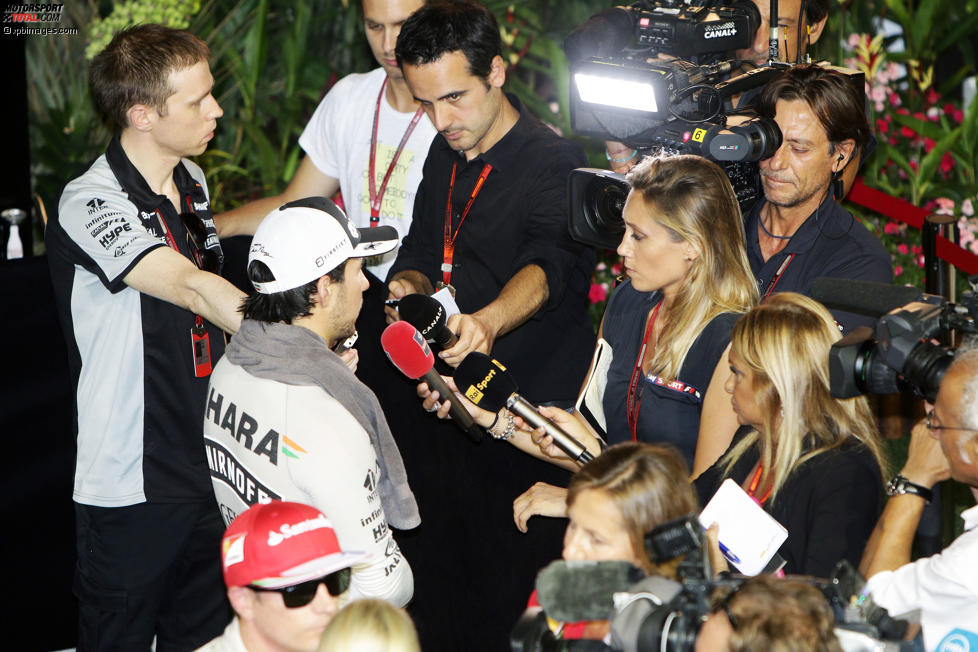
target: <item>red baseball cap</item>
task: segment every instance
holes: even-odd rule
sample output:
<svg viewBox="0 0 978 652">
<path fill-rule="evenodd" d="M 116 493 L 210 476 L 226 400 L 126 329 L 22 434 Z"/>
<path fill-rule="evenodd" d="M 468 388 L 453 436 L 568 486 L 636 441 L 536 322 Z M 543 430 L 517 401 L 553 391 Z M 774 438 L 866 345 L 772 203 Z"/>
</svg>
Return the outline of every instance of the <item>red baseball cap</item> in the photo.
<svg viewBox="0 0 978 652">
<path fill-rule="evenodd" d="M 227 529 L 222 540 L 222 562 L 225 582 L 228 587 L 252 585 L 268 588 L 281 588 L 321 577 L 350 566 L 367 558 L 368 553 L 357 551 L 342 551 L 330 522 L 322 512 L 305 504 L 275 500 L 253 506 L 238 516 Z"/>
</svg>

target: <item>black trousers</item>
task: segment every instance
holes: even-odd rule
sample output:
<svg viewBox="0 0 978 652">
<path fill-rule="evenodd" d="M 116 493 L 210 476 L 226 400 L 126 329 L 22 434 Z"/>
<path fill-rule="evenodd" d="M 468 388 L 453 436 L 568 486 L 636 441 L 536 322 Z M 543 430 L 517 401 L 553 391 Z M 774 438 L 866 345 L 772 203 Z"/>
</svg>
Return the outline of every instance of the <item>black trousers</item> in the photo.
<svg viewBox="0 0 978 652">
<path fill-rule="evenodd" d="M 96 507 L 75 503 L 77 560 L 73 592 L 79 600 L 79 652 L 94 650 L 149 650 L 155 635 L 157 651 L 193 650 L 220 634 L 231 618 L 220 562 L 220 542 L 224 529 L 216 504 L 212 500 L 199 503 L 160 504 L 146 503 L 123 507 Z"/>
</svg>

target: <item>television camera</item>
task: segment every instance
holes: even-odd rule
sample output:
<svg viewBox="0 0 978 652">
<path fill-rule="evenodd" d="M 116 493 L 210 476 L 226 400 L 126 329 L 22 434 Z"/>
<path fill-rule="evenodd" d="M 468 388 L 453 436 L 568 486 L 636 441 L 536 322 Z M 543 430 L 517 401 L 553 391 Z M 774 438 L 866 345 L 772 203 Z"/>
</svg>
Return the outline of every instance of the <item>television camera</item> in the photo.
<svg viewBox="0 0 978 652">
<path fill-rule="evenodd" d="M 705 549 L 705 536 L 696 516 L 690 515 L 659 526 L 646 536 L 646 548 L 653 560 L 660 564 L 682 555 L 678 568 L 679 582 L 659 576 L 642 577 L 644 573 L 627 562 L 554 562 L 538 574 L 536 586 L 542 611 L 528 610 L 518 622 L 511 635 L 511 649 L 515 652 L 541 652 L 555 650 L 624 650 L 628 652 L 683 652 L 692 650 L 700 627 L 710 612 L 710 598 L 716 590 L 725 587 L 735 590 L 750 578 L 737 575 L 714 578 Z M 837 637 L 846 652 L 877 650 L 910 650 L 912 645 L 901 641 L 908 624 L 891 618 L 886 611 L 875 604 L 865 590 L 865 582 L 846 560 L 837 566 L 830 580 L 802 577 L 822 592 L 835 616 Z M 610 620 L 610 645 L 598 640 L 568 640 L 555 637 L 550 621 L 574 622 L 585 620 Z"/>
</svg>

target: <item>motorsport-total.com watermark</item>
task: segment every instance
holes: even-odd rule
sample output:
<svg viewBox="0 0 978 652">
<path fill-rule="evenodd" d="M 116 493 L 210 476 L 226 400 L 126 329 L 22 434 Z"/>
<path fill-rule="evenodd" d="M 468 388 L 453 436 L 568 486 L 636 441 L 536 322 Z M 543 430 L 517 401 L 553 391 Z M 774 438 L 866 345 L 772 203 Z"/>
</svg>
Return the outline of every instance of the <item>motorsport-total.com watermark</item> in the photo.
<svg viewBox="0 0 978 652">
<path fill-rule="evenodd" d="M 5 7 L 3 17 L 3 34 L 16 36 L 25 35 L 38 35 L 42 36 L 55 35 L 78 35 L 78 28 L 55 27 L 61 20 L 63 8 L 63 4 L 46 4 L 24 3 L 22 4 L 10 4 Z"/>
</svg>

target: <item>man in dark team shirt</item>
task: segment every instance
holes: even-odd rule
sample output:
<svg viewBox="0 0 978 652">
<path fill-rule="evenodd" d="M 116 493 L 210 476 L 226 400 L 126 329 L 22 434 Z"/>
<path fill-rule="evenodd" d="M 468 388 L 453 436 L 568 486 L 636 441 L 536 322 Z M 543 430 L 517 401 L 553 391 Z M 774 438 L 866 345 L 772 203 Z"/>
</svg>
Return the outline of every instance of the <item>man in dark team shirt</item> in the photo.
<svg viewBox="0 0 978 652">
<path fill-rule="evenodd" d="M 862 100 L 843 74 L 814 65 L 804 65 L 787 70 L 767 85 L 755 104 L 758 114 L 775 120 L 783 135 L 782 145 L 771 157 L 759 163 L 765 199 L 754 206 L 745 216 L 746 242 L 749 261 L 758 282 L 761 296 L 765 297 L 773 292 L 792 291 L 809 295 L 814 279 L 822 277 L 852 279 L 889 283 L 893 277 L 890 257 L 880 242 L 847 211 L 838 204 L 832 188 L 859 147 L 865 146 L 869 133 Z M 845 331 L 872 323 L 872 319 L 834 310 L 833 314 Z"/>
<path fill-rule="evenodd" d="M 157 650 L 193 649 L 220 633 L 230 613 L 223 595 L 218 547 L 223 525 L 216 508 L 204 454 L 201 426 L 210 368 L 225 350 L 223 332 L 237 331 L 242 293 L 218 275 L 222 257 L 218 231 L 212 219 L 203 171 L 184 156 L 200 155 L 205 149 L 223 112 L 213 96 L 208 47 L 190 33 L 156 25 L 142 25 L 120 32 L 92 62 L 91 83 L 95 102 L 117 129 L 105 153 L 65 187 L 59 206 L 59 217 L 48 226 L 46 238 L 60 321 L 67 341 L 76 405 L 77 456 L 74 483 L 78 559 L 74 587 L 80 603 L 79 649 L 148 650 L 155 636 Z"/>
</svg>

